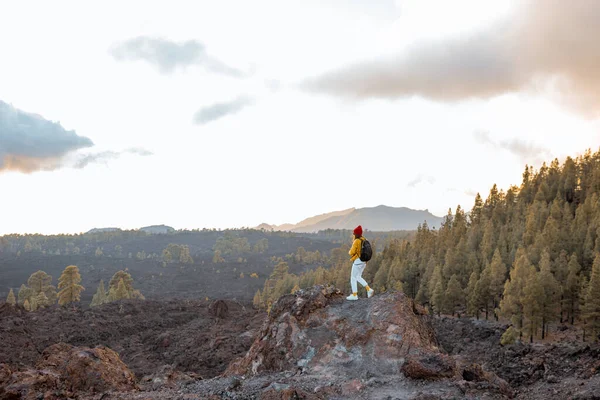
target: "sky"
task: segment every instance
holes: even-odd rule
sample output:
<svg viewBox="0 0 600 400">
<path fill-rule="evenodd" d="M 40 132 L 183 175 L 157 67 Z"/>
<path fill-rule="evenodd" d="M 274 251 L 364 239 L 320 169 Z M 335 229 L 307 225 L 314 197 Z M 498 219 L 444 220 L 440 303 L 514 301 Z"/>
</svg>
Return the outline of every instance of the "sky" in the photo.
<svg viewBox="0 0 600 400">
<path fill-rule="evenodd" d="M 81 233 L 97 226 L 133 229 L 152 224 L 166 224 L 178 229 L 252 227 L 262 223 L 283 224 L 330 211 L 381 205 L 426 209 L 440 217 L 458 205 L 470 209 L 478 192 L 485 198 L 494 182 L 502 189 L 519 184 L 526 164 L 539 168 L 543 163 L 599 149 L 600 140 L 600 1 L 531 0 L 513 1 L 356 0 L 150 1 L 104 2 L 8 0 L 0 4 L 0 233 Z"/>
</svg>

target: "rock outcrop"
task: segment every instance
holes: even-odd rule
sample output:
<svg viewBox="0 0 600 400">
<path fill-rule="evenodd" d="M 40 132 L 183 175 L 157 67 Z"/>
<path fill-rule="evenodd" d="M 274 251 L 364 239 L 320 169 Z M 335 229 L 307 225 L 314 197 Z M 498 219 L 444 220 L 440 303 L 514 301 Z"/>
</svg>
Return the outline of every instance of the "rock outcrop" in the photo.
<svg viewBox="0 0 600 400">
<path fill-rule="evenodd" d="M 231 365 L 225 374 L 252 375 L 262 372 L 274 372 L 288 370 L 299 370 L 316 374 L 326 377 L 343 375 L 349 378 L 362 377 L 366 374 L 381 375 L 398 374 L 406 357 L 437 353 L 435 336 L 423 309 L 416 307 L 412 301 L 401 292 L 382 295 L 375 298 L 349 302 L 345 301 L 342 294 L 332 287 L 316 287 L 312 289 L 285 296 L 275 303 L 265 324 L 246 356 Z"/>
<path fill-rule="evenodd" d="M 328 386 L 314 387 L 314 393 L 326 396 L 326 392 L 341 398 L 381 395 L 392 387 L 395 393 L 402 393 L 407 399 L 429 392 L 447 396 L 476 395 L 482 387 L 493 398 L 512 397 L 510 386 L 504 381 L 476 364 L 465 365 L 462 361 L 439 351 L 430 315 L 401 292 L 386 293 L 369 299 L 363 298 L 353 302 L 346 301 L 341 293 L 333 287 L 317 287 L 281 297 L 274 305 L 248 353 L 231 364 L 224 375 L 241 377 L 248 380 L 284 372 L 291 376 L 289 383 L 302 384 L 319 382 Z"/>
</svg>

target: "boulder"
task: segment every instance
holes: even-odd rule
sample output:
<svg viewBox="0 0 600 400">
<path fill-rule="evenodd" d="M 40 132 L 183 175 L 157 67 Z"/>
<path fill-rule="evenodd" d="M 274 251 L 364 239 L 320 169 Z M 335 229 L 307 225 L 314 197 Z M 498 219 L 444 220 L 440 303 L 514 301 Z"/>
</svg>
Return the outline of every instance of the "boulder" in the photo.
<svg viewBox="0 0 600 400">
<path fill-rule="evenodd" d="M 400 292 L 388 293 L 368 299 L 362 298 L 353 302 L 346 301 L 342 293 L 330 286 L 316 286 L 310 289 L 303 290 L 281 297 L 274 305 L 260 332 L 246 356 L 232 363 L 224 375 L 254 375 L 262 372 L 293 371 L 318 375 L 324 378 L 331 377 L 362 378 L 367 374 L 371 376 L 397 374 L 407 357 L 438 353 L 434 333 L 425 311 L 414 304 L 412 300 Z"/>
<path fill-rule="evenodd" d="M 23 370 L 12 370 L 6 365 L 0 365 L 0 395 L 0 399 L 36 399 L 41 397 L 47 399 L 58 399 L 70 397 L 79 392 L 96 393 L 111 391 L 124 392 L 137 389 L 134 375 L 120 359 L 118 354 L 112 350 L 102 346 L 94 348 L 75 347 L 64 343 L 59 343 L 46 348 L 34 368 L 30 368 Z"/>
<path fill-rule="evenodd" d="M 423 379 L 432 380 L 455 377 L 456 371 L 456 363 L 454 359 L 446 355 L 438 353 L 434 353 L 421 356 L 410 356 L 402 366 L 402 371 L 407 377 L 415 379 Z"/>
<path fill-rule="evenodd" d="M 144 376 L 140 383 L 142 390 L 151 390 L 153 391 L 164 388 L 176 388 L 182 385 L 190 384 L 203 378 L 199 375 L 191 372 L 185 373 L 178 370 L 172 365 L 163 365 L 153 374 Z"/>
<path fill-rule="evenodd" d="M 470 389 L 476 389 L 499 393 L 508 398 L 513 398 L 514 393 L 510 385 L 504 380 L 499 377 L 493 372 L 485 371 L 481 365 L 473 363 L 460 367 L 460 379 L 457 384 L 465 394 Z"/>
</svg>

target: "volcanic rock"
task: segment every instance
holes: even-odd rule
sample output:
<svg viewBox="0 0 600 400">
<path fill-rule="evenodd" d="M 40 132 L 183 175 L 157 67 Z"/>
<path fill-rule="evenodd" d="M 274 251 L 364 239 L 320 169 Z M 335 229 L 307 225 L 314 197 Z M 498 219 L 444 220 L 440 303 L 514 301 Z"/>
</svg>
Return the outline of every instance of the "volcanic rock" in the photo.
<svg viewBox="0 0 600 400">
<path fill-rule="evenodd" d="M 246 356 L 231 364 L 226 375 L 253 375 L 262 372 L 272 372 L 289 370 L 329 377 L 361 378 L 371 376 L 397 374 L 408 356 L 418 356 L 438 353 L 434 333 L 424 311 L 415 312 L 418 307 L 403 293 L 397 292 L 352 302 L 345 301 L 342 294 L 333 287 L 317 286 L 311 289 L 298 291 L 294 294 L 284 296 L 276 302 L 258 336 Z"/>
<path fill-rule="evenodd" d="M 60 343 L 51 346 L 44 350 L 35 367 L 22 370 L 13 370 L 7 365 L 0 365 L 0 399 L 36 399 L 41 397 L 45 399 L 59 399 L 71 397 L 76 393 L 84 392 L 91 393 L 99 393 L 109 391 L 125 392 L 137 389 L 134 375 L 120 359 L 118 354 L 111 349 L 101 346 L 94 348 L 75 347 L 64 343 Z"/>
</svg>

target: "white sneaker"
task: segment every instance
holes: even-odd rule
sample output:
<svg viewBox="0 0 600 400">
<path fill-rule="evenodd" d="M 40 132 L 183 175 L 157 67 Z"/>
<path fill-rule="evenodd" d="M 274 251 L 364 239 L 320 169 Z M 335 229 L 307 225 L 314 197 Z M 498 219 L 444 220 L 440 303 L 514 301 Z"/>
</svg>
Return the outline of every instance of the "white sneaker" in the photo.
<svg viewBox="0 0 600 400">
<path fill-rule="evenodd" d="M 354 294 L 352 294 L 348 296 L 347 297 L 346 299 L 351 301 L 354 300 L 358 300 L 358 296 Z"/>
<path fill-rule="evenodd" d="M 370 298 L 374 295 L 374 291 L 371 287 L 371 289 L 367 291 L 368 298 Z"/>
</svg>

